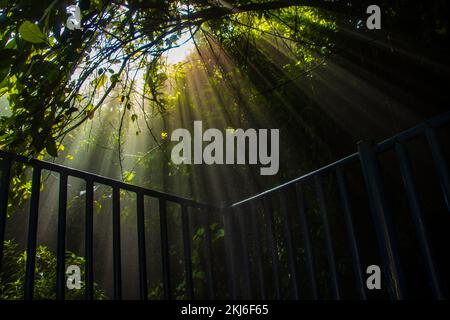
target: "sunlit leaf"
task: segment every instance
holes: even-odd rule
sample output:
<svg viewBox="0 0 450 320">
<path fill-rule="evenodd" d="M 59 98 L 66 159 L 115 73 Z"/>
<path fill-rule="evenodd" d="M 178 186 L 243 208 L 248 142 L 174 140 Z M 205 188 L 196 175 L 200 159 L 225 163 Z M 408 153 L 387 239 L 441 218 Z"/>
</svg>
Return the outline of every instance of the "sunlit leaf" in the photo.
<svg viewBox="0 0 450 320">
<path fill-rule="evenodd" d="M 125 171 L 124 174 L 125 178 L 124 176 L 124 181 L 128 183 L 131 183 L 133 180 L 135 176 L 135 174 L 136 173 L 132 172 Z"/>
<path fill-rule="evenodd" d="M 101 88 L 105 85 L 107 80 L 107 75 L 105 74 L 103 74 L 99 76 L 96 80 L 96 88 L 97 90 Z"/>
<path fill-rule="evenodd" d="M 46 42 L 46 39 L 44 35 L 38 26 L 29 21 L 26 21 L 22 23 L 22 24 L 19 28 L 19 32 L 22 38 L 27 41 L 35 44 L 44 43 Z"/>
</svg>

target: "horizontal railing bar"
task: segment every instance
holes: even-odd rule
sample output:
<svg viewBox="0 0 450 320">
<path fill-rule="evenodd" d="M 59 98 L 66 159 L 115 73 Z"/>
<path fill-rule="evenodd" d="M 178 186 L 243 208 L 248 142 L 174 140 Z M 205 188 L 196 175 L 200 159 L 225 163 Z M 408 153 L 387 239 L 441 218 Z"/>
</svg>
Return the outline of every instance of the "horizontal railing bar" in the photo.
<svg viewBox="0 0 450 320">
<path fill-rule="evenodd" d="M 439 127 L 449 122 L 450 122 L 450 111 L 425 121 L 419 124 L 414 127 L 399 133 L 377 144 L 377 151 L 382 152 L 393 147 L 397 143 L 401 142 L 405 142 L 414 138 L 423 133 L 427 128 L 434 127 Z"/>
<path fill-rule="evenodd" d="M 152 190 L 130 184 L 103 176 L 91 173 L 57 164 L 35 159 L 31 159 L 4 151 L 0 149 L 0 157 L 14 161 L 26 164 L 43 169 L 60 173 L 64 173 L 69 176 L 79 178 L 84 180 L 88 179 L 96 183 L 102 184 L 137 193 L 142 193 L 147 196 L 164 199 L 164 200 L 177 203 L 196 208 L 221 209 L 216 206 L 177 196 L 154 190 Z"/>
<path fill-rule="evenodd" d="M 430 119 L 410 129 L 404 131 L 377 144 L 376 147 L 377 152 L 382 152 L 392 147 L 399 142 L 404 142 L 413 138 L 421 134 L 429 127 L 439 127 L 450 121 L 450 111 Z M 318 175 L 327 173 L 337 167 L 349 164 L 358 161 L 358 153 L 354 153 L 350 155 L 302 176 L 286 182 L 280 185 L 243 200 L 242 200 L 231 205 L 230 207 L 239 206 L 250 201 L 260 198 L 268 194 L 273 193 L 283 188 L 285 188 L 312 178 Z"/>
<path fill-rule="evenodd" d="M 42 169 L 63 173 L 67 175 L 83 179 L 87 178 L 101 184 L 118 187 L 125 190 L 138 193 L 142 193 L 145 195 L 158 198 L 196 208 L 223 209 L 229 207 L 239 206 L 245 203 L 261 198 L 268 194 L 273 193 L 283 188 L 291 186 L 309 179 L 315 176 L 327 173 L 337 167 L 355 162 L 359 159 L 357 152 L 311 172 L 253 196 L 224 207 L 199 202 L 189 199 L 125 183 L 121 181 L 60 165 L 41 160 L 32 159 L 0 150 L 0 157 L 14 161 L 34 166 L 38 166 Z M 379 152 L 383 152 L 392 147 L 399 142 L 404 142 L 413 138 L 421 134 L 429 127 L 439 127 L 450 121 L 450 111 L 428 120 L 412 128 L 402 132 L 377 144 L 375 149 Z"/>
<path fill-rule="evenodd" d="M 358 155 L 359 154 L 355 153 L 332 163 L 309 173 L 284 183 L 278 186 L 260 193 L 256 195 L 235 203 L 230 206 L 233 207 L 239 206 L 243 204 L 263 197 L 271 193 L 273 193 L 279 190 L 310 179 L 317 175 L 321 175 L 326 173 L 332 170 L 337 166 L 341 166 L 355 162 L 358 160 Z"/>
</svg>

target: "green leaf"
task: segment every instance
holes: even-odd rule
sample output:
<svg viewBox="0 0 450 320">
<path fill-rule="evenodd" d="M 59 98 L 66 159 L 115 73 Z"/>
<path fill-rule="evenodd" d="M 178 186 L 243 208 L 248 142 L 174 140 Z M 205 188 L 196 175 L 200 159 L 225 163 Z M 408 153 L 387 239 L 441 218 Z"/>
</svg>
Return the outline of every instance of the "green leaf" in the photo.
<svg viewBox="0 0 450 320">
<path fill-rule="evenodd" d="M 213 238 L 214 241 L 221 238 L 225 236 L 225 230 L 223 228 L 219 228 L 221 229 L 218 229 Z"/>
<path fill-rule="evenodd" d="M 94 110 L 95 108 L 95 106 L 91 103 L 85 108 L 85 112 L 88 113 Z"/>
<path fill-rule="evenodd" d="M 119 74 L 112 74 L 110 78 L 111 82 L 113 87 L 116 87 L 114 86 L 118 83 L 116 82 L 119 82 Z"/>
<path fill-rule="evenodd" d="M 57 150 L 57 146 L 55 141 L 51 139 L 52 140 L 48 140 L 46 145 L 46 149 L 49 155 L 51 155 L 53 157 L 57 157 L 58 155 Z"/>
<path fill-rule="evenodd" d="M 107 76 L 106 74 L 103 74 L 97 78 L 96 81 L 97 85 L 96 83 L 96 88 L 97 90 L 101 88 L 105 85 L 106 82 L 108 77 Z"/>
<path fill-rule="evenodd" d="M 19 29 L 19 32 L 22 38 L 27 41 L 35 44 L 44 43 L 46 42 L 46 39 L 44 35 L 38 26 L 29 21 L 24 21 L 26 22 L 23 22 Z"/>
<path fill-rule="evenodd" d="M 136 173 L 132 172 L 125 171 L 124 174 L 124 181 L 127 183 L 131 183 L 135 176 L 135 174 Z"/>
<path fill-rule="evenodd" d="M 9 72 L 9 68 L 5 68 L 7 69 L 0 69 L 0 83 L 3 82 L 4 79 L 8 76 Z M 0 91 L 0 96 L 2 96 L 2 91 Z"/>
</svg>

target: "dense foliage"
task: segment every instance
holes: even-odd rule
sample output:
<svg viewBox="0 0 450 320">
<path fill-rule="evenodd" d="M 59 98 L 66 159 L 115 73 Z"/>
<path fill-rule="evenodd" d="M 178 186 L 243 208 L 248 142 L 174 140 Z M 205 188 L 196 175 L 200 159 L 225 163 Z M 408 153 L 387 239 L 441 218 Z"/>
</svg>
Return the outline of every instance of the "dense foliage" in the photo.
<svg viewBox="0 0 450 320">
<path fill-rule="evenodd" d="M 2 269 L 0 273 L 0 299 L 15 300 L 23 299 L 23 292 L 25 276 L 26 256 L 26 252 L 19 251 L 18 244 L 13 240 L 8 240 L 4 242 L 4 254 L 2 262 Z M 56 294 L 55 286 L 56 284 L 56 257 L 46 246 L 38 246 L 36 253 L 35 281 L 34 288 L 34 297 L 39 300 L 46 299 L 56 299 Z M 84 258 L 78 256 L 73 253 L 68 251 L 66 254 L 66 265 L 76 265 L 83 269 L 84 265 Z M 80 290 L 70 290 L 66 289 L 66 299 L 71 300 L 84 299 L 84 281 Z M 95 295 L 96 299 L 106 299 L 105 293 L 95 285 Z"/>
<path fill-rule="evenodd" d="M 296 2 L 263 3 L 259 4 L 236 1 L 230 8 L 219 3 L 200 1 L 159 1 L 147 2 L 131 1 L 121 3 L 97 0 L 93 1 L 81 1 L 80 6 L 83 17 L 83 30 L 71 31 L 64 27 L 67 16 L 65 11 L 68 3 L 64 1 L 2 1 L 1 18 L 1 76 L 0 95 L 7 95 L 11 115 L 3 119 L 0 128 L 2 147 L 22 153 L 37 153 L 44 149 L 52 156 L 58 155 L 56 141 L 92 116 L 102 105 L 113 89 L 120 84 L 121 102 L 130 109 L 133 102 L 130 94 L 135 91 L 136 77 L 134 70 L 144 70 L 145 87 L 142 92 L 160 110 L 164 110 L 164 100 L 161 96 L 161 87 L 166 78 L 160 71 L 160 58 L 163 53 L 174 46 L 183 33 L 213 32 L 224 41 L 238 41 L 242 20 L 251 26 L 268 15 L 264 9 L 293 6 Z M 262 21 L 263 28 L 269 29 L 268 22 Z M 289 30 L 282 30 L 284 35 L 289 36 Z M 283 21 L 280 15 L 279 19 L 288 25 L 291 21 Z M 231 18 L 235 13 L 240 18 Z M 296 21 L 297 26 L 302 22 Z"/>
<path fill-rule="evenodd" d="M 367 5 L 373 1 L 283 0 L 212 0 L 148 1 L 80 0 L 83 30 L 72 31 L 65 27 L 67 17 L 66 8 L 74 2 L 61 0 L 0 0 L 0 148 L 40 159 L 59 156 L 58 162 L 139 185 L 212 202 L 236 200 L 316 168 L 352 151 L 357 139 L 385 137 L 437 111 L 429 106 L 448 106 L 447 86 L 448 75 L 439 56 L 428 57 L 425 49 L 440 48 L 445 56 L 448 37 L 447 1 L 377 1 L 383 11 L 383 30 L 370 32 L 363 28 Z M 172 129 L 190 126 L 195 119 L 201 119 L 211 127 L 223 129 L 230 127 L 281 128 L 283 134 L 280 175 L 262 182 L 249 167 L 218 168 L 176 165 L 169 161 L 169 134 Z M 68 202 L 69 222 L 68 234 L 78 239 L 69 243 L 68 261 L 83 265 L 81 236 L 84 225 L 81 218 L 86 194 L 84 183 L 70 181 Z M 15 299 L 21 295 L 25 255 L 13 241 L 5 241 L 4 269 L 0 286 L 0 298 Z M 14 225 L 25 220 L 31 188 L 31 176 L 26 167 L 17 165 L 13 169 L 8 215 Z M 178 240 L 181 228 L 177 209 L 168 208 L 169 224 L 172 228 L 170 249 L 175 297 L 186 298 L 186 285 L 183 272 L 182 246 Z M 38 249 L 36 298 L 54 298 L 55 258 L 48 245 Z M 198 296 L 206 296 L 203 247 L 205 229 L 194 214 L 192 229 L 193 273 Z M 111 189 L 95 186 L 95 223 L 104 237 L 95 243 L 102 248 L 108 248 L 110 235 L 106 227 L 111 215 Z M 121 190 L 124 243 L 135 248 L 135 197 Z M 52 197 L 57 193 L 58 176 L 45 173 L 40 192 L 53 195 L 41 198 L 48 204 L 44 219 L 52 220 L 57 210 Z M 148 277 L 158 278 L 149 284 L 149 298 L 162 298 L 162 286 L 159 275 L 160 257 L 154 253 Z M 170 65 L 164 54 L 186 42 L 193 42 L 195 50 L 186 61 Z M 148 220 L 145 226 L 150 239 L 149 252 L 158 253 L 157 233 L 160 221 Z M 313 240 L 323 240 L 318 211 L 311 204 Z M 215 249 L 219 252 L 224 230 L 220 221 L 211 223 Z M 287 265 L 286 248 L 280 235 L 277 254 L 283 265 Z M 96 258 L 96 266 L 108 262 L 111 254 L 102 250 Z M 276 229 L 283 225 L 280 210 L 274 209 Z M 215 263 L 224 270 L 224 256 L 218 256 Z M 43 243 L 55 241 L 48 230 Z M 319 278 L 325 284 L 328 274 L 320 274 Z M 150 207 L 149 213 L 158 212 L 158 207 Z M 79 298 L 78 293 L 69 293 L 70 298 Z M 226 279 L 218 279 L 218 284 L 223 286 Z M 418 44 L 425 53 L 416 49 Z"/>
<path fill-rule="evenodd" d="M 0 146 L 20 153 L 35 154 L 44 149 L 52 156 L 58 155 L 56 141 L 88 119 L 99 109 L 114 88 L 120 85 L 122 103 L 129 106 L 133 103 L 131 93 L 135 91 L 136 75 L 144 76 L 145 86 L 141 91 L 158 109 L 164 109 L 164 101 L 160 89 L 166 78 L 160 71 L 160 58 L 163 53 L 177 44 L 177 40 L 184 34 L 208 34 L 231 48 L 240 41 L 243 32 L 242 25 L 268 32 L 297 41 L 305 48 L 313 48 L 320 52 L 327 48 L 321 39 L 303 35 L 308 27 L 308 19 L 314 18 L 314 13 L 303 8 L 318 8 L 334 14 L 351 14 L 355 20 L 364 15 L 367 3 L 361 2 L 309 0 L 289 1 L 250 1 L 246 0 L 226 1 L 197 1 L 193 0 L 171 1 L 140 1 L 86 0 L 80 1 L 83 30 L 71 31 L 64 27 L 67 18 L 66 9 L 71 1 L 45 0 L 41 1 L 23 0 L 1 0 L 0 5 L 0 96 L 7 95 L 11 114 L 0 121 Z M 395 4 L 386 4 L 384 10 L 393 16 L 399 16 L 399 10 L 415 10 L 415 5 L 408 5 L 401 1 Z M 447 35 L 445 19 L 436 18 L 433 22 L 437 35 Z M 441 3 L 432 7 L 430 12 L 439 18 Z M 142 73 L 130 72 L 137 69 L 146 71 Z M 326 42 L 327 35 L 318 33 Z"/>
</svg>

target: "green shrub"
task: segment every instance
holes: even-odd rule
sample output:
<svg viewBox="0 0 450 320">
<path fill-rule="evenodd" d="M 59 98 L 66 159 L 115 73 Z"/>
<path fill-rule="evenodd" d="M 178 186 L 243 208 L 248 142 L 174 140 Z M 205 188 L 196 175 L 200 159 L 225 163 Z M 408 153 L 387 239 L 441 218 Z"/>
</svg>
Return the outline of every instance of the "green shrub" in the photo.
<svg viewBox="0 0 450 320">
<path fill-rule="evenodd" d="M 26 262 L 26 251 L 20 251 L 17 243 L 13 240 L 6 240 L 4 243 L 4 254 L 2 262 L 2 269 L 0 273 L 0 300 L 19 300 L 23 298 L 23 291 L 25 278 Z M 56 272 L 57 260 L 55 254 L 47 247 L 42 245 L 37 248 L 36 253 L 34 292 L 33 298 L 42 300 L 45 299 L 56 299 Z M 66 251 L 66 266 L 73 265 L 79 266 L 82 271 L 82 280 L 84 277 L 84 267 L 85 259 L 69 251 Z M 84 282 L 82 282 L 82 288 L 78 290 L 68 290 L 66 287 L 65 298 L 69 300 L 75 300 L 84 299 Z M 97 284 L 94 284 L 95 292 L 95 298 L 101 300 L 106 298 L 105 292 L 98 288 Z"/>
</svg>

